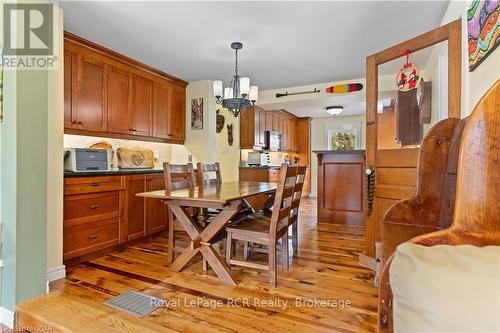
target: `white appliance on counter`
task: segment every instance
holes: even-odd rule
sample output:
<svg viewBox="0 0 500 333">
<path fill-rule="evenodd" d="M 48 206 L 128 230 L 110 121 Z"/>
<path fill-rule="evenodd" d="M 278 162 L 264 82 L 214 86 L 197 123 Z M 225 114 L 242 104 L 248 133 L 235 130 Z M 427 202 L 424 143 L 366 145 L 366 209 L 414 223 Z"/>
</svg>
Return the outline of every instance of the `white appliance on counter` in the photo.
<svg viewBox="0 0 500 333">
<path fill-rule="evenodd" d="M 69 148 L 65 149 L 64 160 L 64 170 L 74 172 L 84 172 L 105 171 L 109 171 L 110 167 L 108 151 L 104 149 L 76 148 Z"/>
<path fill-rule="evenodd" d="M 247 164 L 250 166 L 268 166 L 269 164 L 269 153 L 255 152 L 249 152 L 248 155 L 247 160 Z"/>
</svg>

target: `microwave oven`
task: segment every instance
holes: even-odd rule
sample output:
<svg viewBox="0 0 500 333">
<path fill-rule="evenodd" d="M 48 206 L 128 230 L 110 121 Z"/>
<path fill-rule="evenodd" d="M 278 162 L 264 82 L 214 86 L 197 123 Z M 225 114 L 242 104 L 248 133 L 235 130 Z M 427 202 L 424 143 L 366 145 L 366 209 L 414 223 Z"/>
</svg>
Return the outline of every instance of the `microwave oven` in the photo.
<svg viewBox="0 0 500 333">
<path fill-rule="evenodd" d="M 282 151 L 282 144 L 281 135 L 279 132 L 273 131 L 266 131 L 266 149 L 273 152 Z"/>
</svg>

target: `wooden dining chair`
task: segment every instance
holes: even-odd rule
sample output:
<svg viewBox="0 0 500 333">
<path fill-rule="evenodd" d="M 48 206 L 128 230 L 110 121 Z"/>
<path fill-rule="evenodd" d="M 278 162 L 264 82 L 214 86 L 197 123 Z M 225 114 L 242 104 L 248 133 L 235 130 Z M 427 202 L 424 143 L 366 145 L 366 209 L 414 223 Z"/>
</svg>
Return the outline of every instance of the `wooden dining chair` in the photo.
<svg viewBox="0 0 500 333">
<path fill-rule="evenodd" d="M 219 162 L 216 162 L 212 164 L 205 164 L 198 162 L 197 165 L 197 182 L 199 185 L 214 184 L 221 184 L 222 180 L 221 170 Z M 210 177 L 214 175 L 216 177 Z"/>
<path fill-rule="evenodd" d="M 185 165 L 175 164 L 171 164 L 166 161 L 163 165 L 165 185 L 166 191 L 171 191 L 188 188 L 194 188 L 196 185 L 193 164 L 189 163 Z M 168 263 L 171 264 L 174 259 L 176 247 L 175 242 L 175 233 L 179 231 L 186 232 L 171 210 L 168 209 L 169 226 L 168 231 L 168 240 L 169 244 L 168 259 Z"/>
<path fill-rule="evenodd" d="M 288 251 L 288 222 L 295 189 L 298 167 L 282 164 L 280 169 L 279 180 L 274 201 L 272 214 L 270 219 L 263 214 L 254 214 L 237 224 L 226 227 L 227 234 L 226 245 L 226 261 L 229 266 L 234 265 L 269 271 L 270 279 L 270 284 L 275 288 L 277 284 L 277 243 L 280 238 L 282 241 L 283 264 L 287 270 L 289 266 Z M 247 261 L 232 259 L 232 252 L 233 240 L 239 240 L 252 243 L 267 245 L 268 249 L 268 264 L 266 265 Z"/>
<path fill-rule="evenodd" d="M 288 224 L 292 231 L 292 235 L 291 238 L 292 242 L 293 256 L 296 257 L 298 250 L 298 221 L 299 209 L 305 180 L 305 176 L 307 169 L 307 165 L 299 165 L 298 167 L 297 176 L 294 193 L 293 200 L 291 204 L 289 222 Z"/>
</svg>

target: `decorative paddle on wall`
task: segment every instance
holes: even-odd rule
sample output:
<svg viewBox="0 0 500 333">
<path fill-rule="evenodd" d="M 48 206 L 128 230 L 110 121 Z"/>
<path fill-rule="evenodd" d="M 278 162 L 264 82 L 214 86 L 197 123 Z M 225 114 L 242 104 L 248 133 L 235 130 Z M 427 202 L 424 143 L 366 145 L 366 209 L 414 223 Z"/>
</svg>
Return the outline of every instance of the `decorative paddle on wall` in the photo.
<svg viewBox="0 0 500 333">
<path fill-rule="evenodd" d="M 278 98 L 288 96 L 299 95 L 304 94 L 319 93 L 320 91 L 320 90 L 316 88 L 312 91 L 307 91 L 299 92 L 289 93 L 288 91 L 284 93 L 278 93 L 276 94 L 276 98 Z"/>
<path fill-rule="evenodd" d="M 359 83 L 351 83 L 347 84 L 342 84 L 336 85 L 329 87 L 326 88 L 326 93 L 349 93 L 353 92 L 360 91 L 363 89 L 363 84 Z"/>
</svg>

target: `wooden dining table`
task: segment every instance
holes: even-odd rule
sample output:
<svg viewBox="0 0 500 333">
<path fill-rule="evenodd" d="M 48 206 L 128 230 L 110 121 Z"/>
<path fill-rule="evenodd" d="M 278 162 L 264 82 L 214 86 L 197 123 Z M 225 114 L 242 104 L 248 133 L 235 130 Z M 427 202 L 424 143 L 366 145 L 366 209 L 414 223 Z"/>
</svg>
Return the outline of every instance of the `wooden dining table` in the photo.
<svg viewBox="0 0 500 333">
<path fill-rule="evenodd" d="M 215 237 L 233 218 L 241 209 L 242 205 L 247 205 L 246 198 L 258 195 L 268 194 L 270 204 L 277 188 L 277 183 L 261 182 L 249 182 L 237 181 L 214 184 L 207 184 L 200 186 L 170 191 L 162 190 L 138 193 L 137 196 L 162 200 L 166 203 L 190 237 L 191 241 L 189 246 L 175 260 L 170 266 L 171 270 L 178 272 L 187 266 L 194 256 L 200 252 L 221 281 L 232 285 L 236 285 L 229 268 L 225 261 L 212 246 Z M 218 213 L 212 221 L 204 228 L 193 218 L 187 209 L 191 207 L 196 208 L 208 208 L 217 209 Z"/>
</svg>

